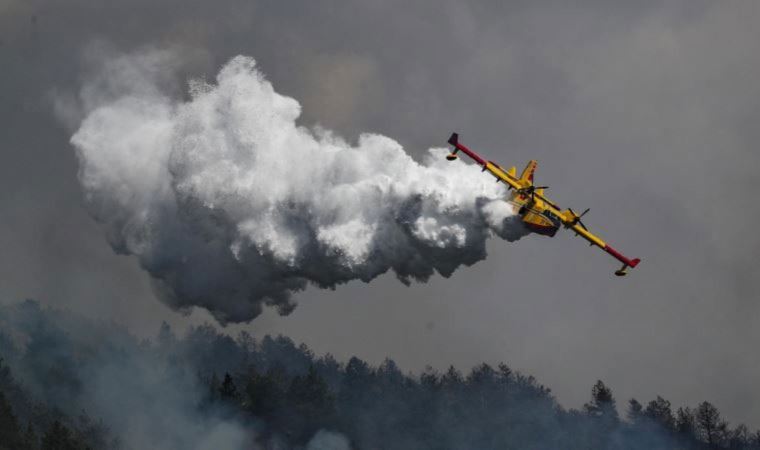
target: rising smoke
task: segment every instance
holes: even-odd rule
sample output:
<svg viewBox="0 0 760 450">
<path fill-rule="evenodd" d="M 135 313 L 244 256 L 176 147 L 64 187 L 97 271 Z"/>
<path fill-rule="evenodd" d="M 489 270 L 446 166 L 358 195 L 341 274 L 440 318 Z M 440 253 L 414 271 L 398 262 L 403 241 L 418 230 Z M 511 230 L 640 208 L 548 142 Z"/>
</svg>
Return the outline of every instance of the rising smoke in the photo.
<svg viewBox="0 0 760 450">
<path fill-rule="evenodd" d="M 71 139 L 80 162 L 80 179 L 90 213 L 104 226 L 108 240 L 117 252 L 137 256 L 142 267 L 149 272 L 162 299 L 174 308 L 205 307 L 222 323 L 251 320 L 261 313 L 263 305 L 275 306 L 284 315 L 294 308 L 291 295 L 311 283 L 326 289 L 351 280 L 368 281 L 392 269 L 402 282 L 425 281 L 436 272 L 448 278 L 460 265 L 470 265 L 486 257 L 485 240 L 493 234 L 510 241 L 526 234 L 504 197 L 505 189 L 471 165 L 444 161 L 445 148 L 431 149 L 422 165 L 411 158 L 395 140 L 376 134 L 362 134 L 355 145 L 322 128 L 308 128 L 297 124 L 302 109 L 295 99 L 278 94 L 249 57 L 238 56 L 223 66 L 214 83 L 191 80 L 188 99 L 175 99 L 163 85 L 174 58 L 169 53 L 153 52 L 110 59 L 102 73 L 85 84 L 80 96 L 84 118 Z M 449 129 L 442 123 L 442 139 Z"/>
<path fill-rule="evenodd" d="M 348 438 L 334 431 L 318 430 L 304 447 L 268 428 L 262 419 L 248 415 L 234 416 L 227 408 L 210 400 L 211 390 L 204 378 L 214 370 L 245 370 L 238 346 L 232 346 L 237 352 L 222 352 L 219 348 L 234 341 L 227 336 L 207 331 L 209 326 L 197 328 L 179 340 L 169 331 L 154 342 L 136 338 L 126 330 L 112 323 L 98 322 L 68 311 L 43 308 L 35 301 L 28 300 L 22 303 L 0 306 L 0 394 L 16 394 L 15 411 L 25 421 L 34 421 L 38 431 L 44 433 L 46 422 L 63 417 L 70 427 L 79 423 L 73 419 L 88 413 L 94 423 L 104 426 L 105 434 L 89 448 L 109 449 L 214 450 L 351 450 Z M 20 390 L 8 383 L 7 367 L 11 367 L 13 376 L 21 383 Z M 0 426 L 0 449 L 10 449 L 3 440 L 9 430 Z"/>
</svg>

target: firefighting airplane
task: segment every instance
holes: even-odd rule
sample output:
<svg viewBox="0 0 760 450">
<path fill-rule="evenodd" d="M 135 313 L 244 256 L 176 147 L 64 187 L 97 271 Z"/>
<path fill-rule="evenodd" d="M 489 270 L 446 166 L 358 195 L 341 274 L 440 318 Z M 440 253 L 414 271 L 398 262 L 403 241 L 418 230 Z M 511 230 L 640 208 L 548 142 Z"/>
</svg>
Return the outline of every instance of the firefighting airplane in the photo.
<svg viewBox="0 0 760 450">
<path fill-rule="evenodd" d="M 456 160 L 458 151 L 465 153 L 482 167 L 482 171 L 488 171 L 496 177 L 496 181 L 506 183 L 509 189 L 513 191 L 508 201 L 515 206 L 525 225 L 532 231 L 539 234 L 553 237 L 561 226 L 572 229 L 578 235 L 585 239 L 593 246 L 597 246 L 624 264 L 619 270 L 615 271 L 616 276 L 625 276 L 628 268 L 635 268 L 640 262 L 639 258 L 629 259 L 606 243 L 602 239 L 590 232 L 580 219 L 590 210 L 588 209 L 579 214 L 569 208 L 562 212 L 558 205 L 545 197 L 543 192 L 548 186 L 535 186 L 533 182 L 537 161 L 531 160 L 518 178 L 515 166 L 505 170 L 492 161 L 487 161 L 471 150 L 458 142 L 458 133 L 453 133 L 448 141 L 454 148 L 446 158 L 450 161 Z"/>
</svg>

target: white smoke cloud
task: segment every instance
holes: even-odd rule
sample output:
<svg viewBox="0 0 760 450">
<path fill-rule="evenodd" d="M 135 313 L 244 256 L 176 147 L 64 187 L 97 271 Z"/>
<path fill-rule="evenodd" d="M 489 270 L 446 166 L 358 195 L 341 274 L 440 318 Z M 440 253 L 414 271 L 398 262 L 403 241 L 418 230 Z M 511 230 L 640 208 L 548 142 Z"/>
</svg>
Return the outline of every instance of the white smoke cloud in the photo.
<svg viewBox="0 0 760 450">
<path fill-rule="evenodd" d="M 263 305 L 273 305 L 285 314 L 294 307 L 290 295 L 311 283 L 328 288 L 353 279 L 368 281 L 392 269 L 403 282 L 427 279 L 436 272 L 447 277 L 460 265 L 469 265 L 485 258 L 485 240 L 492 234 L 514 241 L 526 233 L 505 200 L 505 189 L 472 165 L 446 162 L 444 148 L 432 149 L 422 164 L 413 160 L 395 140 L 376 134 L 362 134 L 355 145 L 322 128 L 310 129 L 297 124 L 301 109 L 297 100 L 277 93 L 248 57 L 239 56 L 226 63 L 213 84 L 191 81 L 189 99 L 179 101 L 162 92 L 161 72 L 173 58 L 153 54 L 120 57 L 108 63 L 102 74 L 83 88 L 84 119 L 71 139 L 80 162 L 80 179 L 91 214 L 104 225 L 109 241 L 116 251 L 137 256 L 143 268 L 151 274 L 164 301 L 176 308 L 205 307 L 221 322 L 250 320 L 260 314 Z"/>
</svg>

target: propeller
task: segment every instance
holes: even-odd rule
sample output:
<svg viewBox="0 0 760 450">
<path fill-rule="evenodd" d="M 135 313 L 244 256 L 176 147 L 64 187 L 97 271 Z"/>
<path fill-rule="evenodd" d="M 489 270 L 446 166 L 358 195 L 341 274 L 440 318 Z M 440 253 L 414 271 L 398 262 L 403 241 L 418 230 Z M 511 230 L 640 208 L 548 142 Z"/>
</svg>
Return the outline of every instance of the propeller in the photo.
<svg viewBox="0 0 760 450">
<path fill-rule="evenodd" d="M 539 189 L 547 189 L 550 187 L 548 186 L 536 186 L 532 185 L 524 188 L 521 188 L 520 191 L 523 191 L 532 193 Z"/>
<path fill-rule="evenodd" d="M 556 204 L 549 200 L 545 197 L 539 194 L 536 194 L 536 190 L 543 189 L 548 189 L 550 186 L 534 186 L 533 185 L 515 190 L 520 194 L 527 194 L 531 196 L 531 200 L 535 202 L 535 198 L 538 197 L 543 201 L 547 203 L 556 208 L 560 208 Z"/>
<path fill-rule="evenodd" d="M 588 231 L 588 229 L 585 225 L 581 220 L 582 217 L 587 214 L 590 210 L 590 208 L 588 208 L 579 215 L 572 210 L 572 208 L 568 208 L 568 209 L 575 217 L 573 221 L 573 225 L 577 224 L 581 225 L 584 229 Z"/>
<path fill-rule="evenodd" d="M 546 186 L 534 186 L 532 185 L 530 186 L 518 189 L 517 192 L 523 194 L 528 194 L 532 196 L 533 197 L 535 197 L 535 191 L 539 189 L 547 189 L 550 187 Z"/>
</svg>

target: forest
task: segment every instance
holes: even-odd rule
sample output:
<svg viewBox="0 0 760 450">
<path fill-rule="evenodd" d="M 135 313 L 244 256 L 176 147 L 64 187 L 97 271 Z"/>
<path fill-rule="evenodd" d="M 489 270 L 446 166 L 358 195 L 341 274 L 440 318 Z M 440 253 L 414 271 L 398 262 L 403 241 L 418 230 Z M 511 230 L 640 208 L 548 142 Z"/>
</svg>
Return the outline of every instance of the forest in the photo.
<svg viewBox="0 0 760 450">
<path fill-rule="evenodd" d="M 321 356 L 283 336 L 266 336 L 258 340 L 244 331 L 234 338 L 209 325 L 193 327 L 178 337 L 165 322 L 152 339 L 140 339 L 116 323 L 93 320 L 64 310 L 45 308 L 35 301 L 29 300 L 0 307 L 0 449 L 274 449 L 338 450 L 391 449 L 760 449 L 760 433 L 742 425 L 730 426 L 709 401 L 677 407 L 663 397 L 645 401 L 616 399 L 613 390 L 602 381 L 590 380 L 589 401 L 580 409 L 564 408 L 535 377 L 512 370 L 507 364 L 481 364 L 465 372 L 453 367 L 440 371 L 430 368 L 420 373 L 404 373 L 390 358 L 375 366 L 355 357 L 341 362 L 329 354 Z"/>
</svg>

